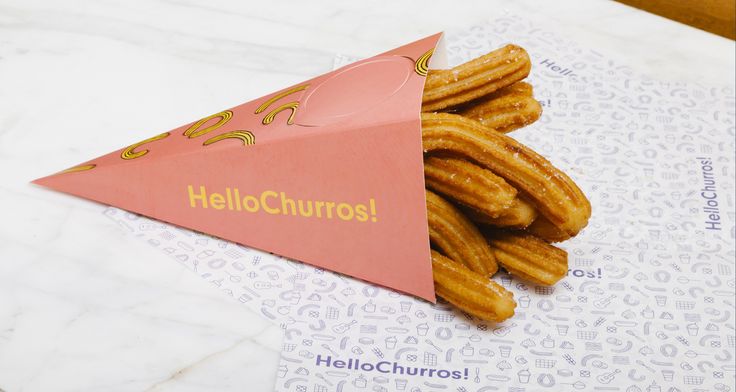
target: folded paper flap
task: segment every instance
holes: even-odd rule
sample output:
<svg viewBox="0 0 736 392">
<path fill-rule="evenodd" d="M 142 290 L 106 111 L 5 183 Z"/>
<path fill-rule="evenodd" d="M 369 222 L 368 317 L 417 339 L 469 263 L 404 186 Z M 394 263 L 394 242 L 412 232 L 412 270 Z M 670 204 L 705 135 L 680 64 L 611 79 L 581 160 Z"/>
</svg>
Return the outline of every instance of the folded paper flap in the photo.
<svg viewBox="0 0 736 392">
<path fill-rule="evenodd" d="M 440 34 L 371 58 L 164 133 L 35 182 L 48 187 L 115 206 L 144 215 L 380 284 L 434 301 L 425 204 L 420 121 L 421 95 L 429 59 Z"/>
</svg>

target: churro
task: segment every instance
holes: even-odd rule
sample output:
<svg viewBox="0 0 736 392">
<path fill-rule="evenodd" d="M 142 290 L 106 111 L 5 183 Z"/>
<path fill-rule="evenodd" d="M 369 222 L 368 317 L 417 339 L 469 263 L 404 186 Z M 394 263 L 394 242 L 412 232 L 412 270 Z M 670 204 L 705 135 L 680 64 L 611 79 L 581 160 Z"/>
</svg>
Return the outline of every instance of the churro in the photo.
<svg viewBox="0 0 736 392">
<path fill-rule="evenodd" d="M 425 152 L 441 151 L 469 159 L 500 176 L 525 194 L 534 205 L 540 214 L 544 216 L 556 227 L 570 235 L 575 235 L 586 225 L 590 214 L 590 202 L 572 180 L 543 157 L 527 147 L 505 135 L 487 128 L 478 122 L 459 115 L 446 113 L 422 113 L 422 139 Z"/>
<path fill-rule="evenodd" d="M 492 93 L 525 78 L 529 74 L 531 63 L 527 52 L 521 47 L 514 45 L 507 45 L 485 55 L 450 69 L 444 70 L 430 70 L 426 78 L 422 103 L 422 112 L 428 112 L 441 110 L 462 104 Z"/>
<path fill-rule="evenodd" d="M 481 319 L 500 322 L 513 316 L 516 305 L 513 298 L 513 294 L 493 281 L 489 277 L 474 272 L 463 265 L 448 258 L 433 250 L 432 255 L 433 278 L 435 283 L 435 290 L 438 295 L 453 305 L 471 315 Z"/>
<path fill-rule="evenodd" d="M 553 285 L 567 274 L 568 268 L 568 257 L 567 252 L 531 235 L 518 232 L 507 232 L 503 233 L 495 233 L 488 238 L 498 261 L 510 274 L 531 282 L 544 285 Z"/>
<path fill-rule="evenodd" d="M 426 194 L 427 211 L 430 241 L 435 246 L 446 256 L 463 264 L 473 271 L 484 276 L 488 276 L 497 272 L 498 267 L 490 247 L 486 240 L 474 224 L 467 219 L 455 206 L 428 190 Z"/>
<path fill-rule="evenodd" d="M 527 232 L 550 243 L 559 242 L 564 241 L 572 237 L 570 234 L 561 230 L 551 223 L 549 220 L 542 216 L 540 216 L 527 228 Z"/>
<path fill-rule="evenodd" d="M 478 121 L 484 125 L 499 132 L 506 133 L 530 124 L 536 121 L 541 116 L 542 110 L 541 104 L 533 98 L 532 86 L 524 82 L 517 82 L 492 94 L 474 101 L 471 105 L 457 113 Z"/>
<path fill-rule="evenodd" d="M 424 162 L 425 183 L 427 187 L 463 205 L 470 207 L 491 218 L 497 218 L 508 210 L 516 198 L 517 192 L 515 188 L 510 185 L 504 180 L 490 171 L 465 160 L 449 157 L 427 157 Z"/>
<path fill-rule="evenodd" d="M 541 117 L 542 106 L 534 97 L 532 85 L 519 81 L 528 75 L 530 68 L 529 56 L 521 47 L 508 45 L 488 54 L 448 70 L 429 70 L 426 79 L 421 113 L 425 183 L 428 220 L 436 294 L 467 313 L 485 320 L 500 321 L 513 316 L 515 305 L 512 294 L 488 278 L 501 266 L 513 276 L 538 284 L 552 285 L 565 276 L 568 270 L 567 252 L 549 243 L 569 239 L 587 225 L 591 212 L 590 202 L 574 182 L 542 156 L 505 134 L 534 122 Z"/>
<path fill-rule="evenodd" d="M 476 209 L 467 209 L 466 216 L 477 223 L 503 228 L 514 229 L 523 229 L 531 225 L 537 217 L 537 211 L 533 205 L 521 198 L 515 198 L 511 204 L 503 213 L 496 217 L 491 217 Z"/>
</svg>

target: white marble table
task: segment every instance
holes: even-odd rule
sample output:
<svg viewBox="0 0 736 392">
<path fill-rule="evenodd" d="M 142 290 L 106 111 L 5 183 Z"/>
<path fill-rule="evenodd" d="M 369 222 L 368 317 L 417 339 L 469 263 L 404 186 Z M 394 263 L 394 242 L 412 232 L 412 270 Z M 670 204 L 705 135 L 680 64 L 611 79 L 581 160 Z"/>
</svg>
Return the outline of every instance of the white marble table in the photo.
<svg viewBox="0 0 736 392">
<path fill-rule="evenodd" d="M 439 30 L 461 28 L 508 10 L 549 26 L 556 25 L 560 33 L 617 58 L 656 78 L 719 85 L 734 85 L 734 42 L 611 2 L 591 1 L 537 2 L 467 1 L 459 8 L 425 2 L 293 2 L 286 4 L 177 0 L 145 2 L 111 1 L 0 1 L 0 215 L 4 222 L 0 229 L 0 391 L 267 391 L 273 388 L 281 340 L 280 329 L 211 288 L 205 281 L 118 229 L 100 214 L 100 205 L 29 185 L 28 181 L 110 151 L 143 138 L 329 70 L 335 53 L 368 56 Z"/>
</svg>

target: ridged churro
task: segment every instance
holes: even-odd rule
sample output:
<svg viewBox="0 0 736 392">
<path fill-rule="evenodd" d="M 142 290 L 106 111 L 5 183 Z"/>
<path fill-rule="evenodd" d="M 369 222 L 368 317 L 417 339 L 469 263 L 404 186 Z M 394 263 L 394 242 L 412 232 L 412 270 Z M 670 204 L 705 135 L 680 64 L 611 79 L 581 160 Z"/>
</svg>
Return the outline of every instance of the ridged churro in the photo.
<svg viewBox="0 0 736 392">
<path fill-rule="evenodd" d="M 467 107 L 457 113 L 478 121 L 484 125 L 499 132 L 506 133 L 530 124 L 536 121 L 542 114 L 542 105 L 534 99 L 531 85 L 524 82 L 517 82 L 492 94 L 474 101 Z"/>
<path fill-rule="evenodd" d="M 503 213 L 496 217 L 489 216 L 475 209 L 469 209 L 465 211 L 468 218 L 477 223 L 503 228 L 512 229 L 523 229 L 531 225 L 537 217 L 537 211 L 533 205 L 521 198 L 515 198 L 511 204 Z"/>
<path fill-rule="evenodd" d="M 425 152 L 441 151 L 469 159 L 490 170 L 524 193 L 534 205 L 541 215 L 545 216 L 554 226 L 571 235 L 577 234 L 587 223 L 590 213 L 590 202 L 572 180 L 543 157 L 527 147 L 505 135 L 487 128 L 478 122 L 459 115 L 446 113 L 422 113 L 422 139 Z"/>
<path fill-rule="evenodd" d="M 424 164 L 425 182 L 427 187 L 450 198 L 459 203 L 472 208 L 491 218 L 497 218 L 508 210 L 516 198 L 517 191 L 503 179 L 490 171 L 465 160 L 449 157 L 430 157 L 425 158 Z"/>
<path fill-rule="evenodd" d="M 511 274 L 528 281 L 544 285 L 550 285 L 554 284 L 566 275 L 568 270 L 568 259 L 567 252 L 531 235 L 518 232 L 507 232 L 503 233 L 495 233 L 490 236 L 489 241 L 499 264 Z"/>
<path fill-rule="evenodd" d="M 507 45 L 485 55 L 450 69 L 444 70 L 430 70 L 426 78 L 422 103 L 422 112 L 437 111 L 462 104 L 492 93 L 525 78 L 531 69 L 531 63 L 527 52 L 521 47 L 514 45 Z"/>
<path fill-rule="evenodd" d="M 498 268 L 495 258 L 487 241 L 474 224 L 470 221 L 455 207 L 441 197 L 427 190 L 426 195 L 427 210 L 430 241 L 436 247 L 446 256 L 463 264 L 473 271 L 484 276 L 489 276 L 497 272 Z"/>
<path fill-rule="evenodd" d="M 531 65 L 528 54 L 518 46 L 508 45 L 449 70 L 429 70 L 426 77 L 421 116 L 425 182 L 427 188 L 426 197 L 429 231 L 432 248 L 432 263 L 436 294 L 467 313 L 485 320 L 501 321 L 512 316 L 516 305 L 512 294 L 488 278 L 501 267 L 516 277 L 537 284 L 552 285 L 567 275 L 568 257 L 565 251 L 549 243 L 570 239 L 586 226 L 591 213 L 591 204 L 576 184 L 541 155 L 504 134 L 532 123 L 542 115 L 542 106 L 534 99 L 532 85 L 519 81 L 527 76 Z"/>
<path fill-rule="evenodd" d="M 570 234 L 561 230 L 551 223 L 549 220 L 542 216 L 540 216 L 527 228 L 527 232 L 548 242 L 552 243 L 564 241 L 572 237 Z"/>
<path fill-rule="evenodd" d="M 482 319 L 500 322 L 513 316 L 516 305 L 513 298 L 513 294 L 493 281 L 489 277 L 474 272 L 463 265 L 448 258 L 433 250 L 432 255 L 433 278 L 437 295 L 469 314 Z"/>
</svg>

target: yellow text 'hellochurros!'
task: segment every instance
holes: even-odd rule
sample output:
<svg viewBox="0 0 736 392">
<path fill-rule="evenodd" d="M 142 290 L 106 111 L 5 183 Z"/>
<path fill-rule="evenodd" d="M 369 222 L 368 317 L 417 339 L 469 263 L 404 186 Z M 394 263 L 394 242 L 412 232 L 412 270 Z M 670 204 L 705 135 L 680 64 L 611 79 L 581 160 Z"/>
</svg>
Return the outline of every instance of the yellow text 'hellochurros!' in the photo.
<svg viewBox="0 0 736 392">
<path fill-rule="evenodd" d="M 370 198 L 367 204 L 355 204 L 343 202 L 308 200 L 289 198 L 285 192 L 279 192 L 271 190 L 266 190 L 254 195 L 248 194 L 241 194 L 239 189 L 226 187 L 222 193 L 208 192 L 205 186 L 199 186 L 197 190 L 193 185 L 187 185 L 187 194 L 190 207 L 207 209 L 237 211 L 253 213 L 264 213 L 274 215 L 288 215 L 306 218 L 331 219 L 337 219 L 345 221 L 370 222 L 378 222 L 375 199 Z"/>
</svg>

